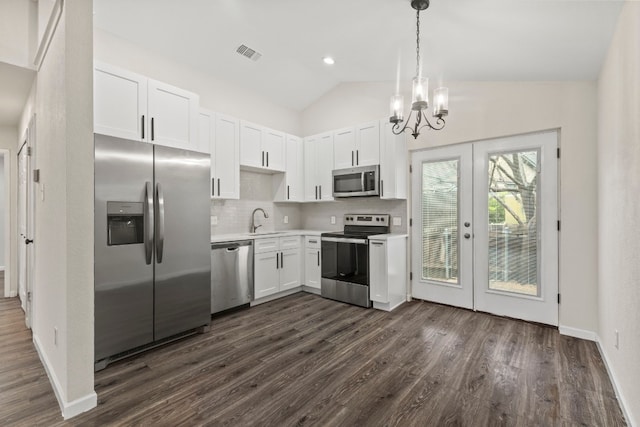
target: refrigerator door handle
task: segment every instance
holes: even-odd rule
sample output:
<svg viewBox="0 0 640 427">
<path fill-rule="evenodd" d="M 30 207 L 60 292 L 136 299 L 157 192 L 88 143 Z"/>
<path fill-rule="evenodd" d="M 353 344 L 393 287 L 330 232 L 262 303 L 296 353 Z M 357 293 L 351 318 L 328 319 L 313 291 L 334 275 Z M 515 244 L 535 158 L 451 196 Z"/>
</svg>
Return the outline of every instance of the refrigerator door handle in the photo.
<svg viewBox="0 0 640 427">
<path fill-rule="evenodd" d="M 165 224 L 164 202 L 164 198 L 161 184 L 157 182 L 156 187 L 157 219 L 156 224 L 156 263 L 162 263 L 165 232 Z"/>
<path fill-rule="evenodd" d="M 154 214 L 153 203 L 154 205 L 153 196 L 153 187 L 151 182 L 147 181 L 145 185 L 144 214 L 145 218 L 144 229 L 144 240 L 146 264 L 150 265 L 152 261 L 154 233 Z"/>
</svg>

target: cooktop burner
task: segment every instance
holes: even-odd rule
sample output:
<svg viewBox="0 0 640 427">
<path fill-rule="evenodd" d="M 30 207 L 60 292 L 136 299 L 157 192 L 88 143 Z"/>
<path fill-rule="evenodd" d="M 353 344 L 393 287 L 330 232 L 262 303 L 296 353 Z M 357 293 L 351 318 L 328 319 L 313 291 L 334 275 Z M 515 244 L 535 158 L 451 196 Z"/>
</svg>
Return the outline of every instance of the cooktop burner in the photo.
<svg viewBox="0 0 640 427">
<path fill-rule="evenodd" d="M 323 237 L 348 238 L 357 238 L 362 239 L 372 235 L 387 234 L 390 232 L 390 216 L 387 214 L 346 214 L 344 217 L 344 231 L 340 232 L 331 232 L 322 234 Z"/>
</svg>

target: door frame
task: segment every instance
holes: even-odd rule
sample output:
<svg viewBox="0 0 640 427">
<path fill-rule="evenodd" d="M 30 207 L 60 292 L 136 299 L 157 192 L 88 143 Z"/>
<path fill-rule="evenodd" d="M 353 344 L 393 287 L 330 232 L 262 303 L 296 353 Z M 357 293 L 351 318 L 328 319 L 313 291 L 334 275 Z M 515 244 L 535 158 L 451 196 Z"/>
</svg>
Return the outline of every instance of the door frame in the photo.
<svg viewBox="0 0 640 427">
<path fill-rule="evenodd" d="M 17 290 L 13 293 L 11 287 L 11 261 L 13 252 L 11 249 L 12 245 L 11 244 L 12 237 L 10 223 L 13 211 L 11 187 L 11 159 L 12 161 L 11 151 L 7 149 L 0 149 L 0 154 L 3 158 L 4 166 L 4 192 L 5 196 L 4 205 L 5 216 L 4 221 L 0 226 L 4 227 L 4 234 L 5 238 L 4 243 L 5 262 L 4 273 L 4 297 L 13 297 L 17 295 Z"/>
<path fill-rule="evenodd" d="M 415 201 L 413 196 L 414 192 L 413 177 L 413 173 L 418 173 L 418 171 L 412 171 L 411 168 L 414 154 L 434 149 L 445 148 L 460 145 L 479 143 L 492 140 L 498 139 L 533 135 L 552 132 L 555 132 L 557 137 L 557 147 L 558 153 L 561 148 L 562 142 L 562 135 L 561 128 L 549 128 L 528 132 L 518 133 L 453 143 L 409 149 L 409 169 L 407 175 L 408 184 L 408 189 L 406 213 L 409 219 L 408 236 L 408 243 L 409 255 L 407 258 L 407 268 L 410 273 L 409 282 L 407 289 L 407 302 L 413 299 L 414 284 L 413 271 L 413 261 L 414 253 L 413 249 L 414 229 L 412 226 L 413 217 L 414 203 L 418 203 L 421 201 Z M 556 194 L 557 193 L 557 218 L 559 222 L 561 218 L 561 166 L 560 159 L 558 156 L 557 161 Z M 561 240 L 558 233 L 556 256 L 557 292 L 561 293 L 560 271 L 562 267 L 560 263 L 560 248 Z M 557 312 L 557 324 L 554 326 L 558 326 L 560 321 L 560 303 L 556 304 Z M 478 309 L 472 308 L 473 312 Z M 473 286 L 475 291 L 475 283 Z"/>
</svg>

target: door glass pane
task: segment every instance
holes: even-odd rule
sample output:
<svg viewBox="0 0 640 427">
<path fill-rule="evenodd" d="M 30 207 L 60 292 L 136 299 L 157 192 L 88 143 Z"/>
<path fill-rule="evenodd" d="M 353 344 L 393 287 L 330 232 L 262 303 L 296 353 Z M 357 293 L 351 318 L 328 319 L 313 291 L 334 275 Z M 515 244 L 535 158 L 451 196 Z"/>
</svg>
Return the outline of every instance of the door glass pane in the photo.
<svg viewBox="0 0 640 427">
<path fill-rule="evenodd" d="M 422 279 L 440 281 L 458 284 L 458 177 L 459 159 L 444 161 L 423 163 L 422 174 Z"/>
<path fill-rule="evenodd" d="M 489 289 L 528 295 L 539 296 L 538 257 L 537 184 L 539 155 L 539 151 L 524 151 L 522 152 L 500 153 L 489 156 L 488 169 L 489 176 L 488 209 L 489 244 Z"/>
</svg>

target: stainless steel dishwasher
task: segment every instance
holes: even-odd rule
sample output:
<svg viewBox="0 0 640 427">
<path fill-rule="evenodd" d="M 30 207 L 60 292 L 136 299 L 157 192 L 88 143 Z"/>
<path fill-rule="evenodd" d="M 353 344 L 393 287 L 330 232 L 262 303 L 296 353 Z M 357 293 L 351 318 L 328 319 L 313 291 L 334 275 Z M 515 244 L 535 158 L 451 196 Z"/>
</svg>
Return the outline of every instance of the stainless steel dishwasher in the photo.
<svg viewBox="0 0 640 427">
<path fill-rule="evenodd" d="M 249 304 L 253 296 L 254 288 L 253 265 L 253 240 L 238 241 L 217 243 L 211 243 L 211 314 Z"/>
</svg>

